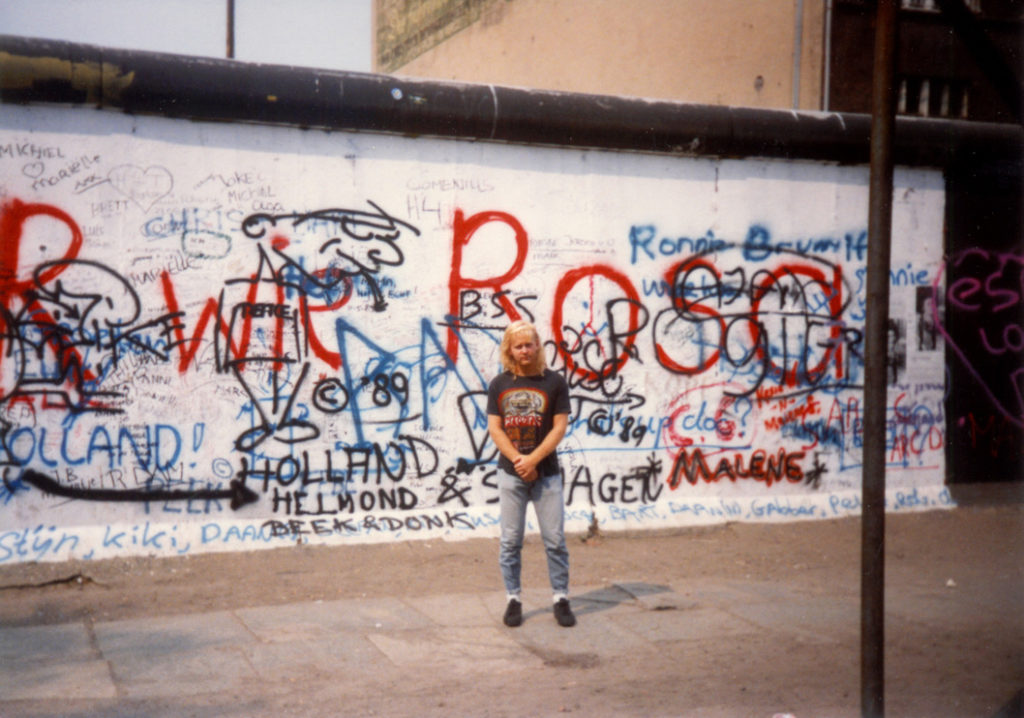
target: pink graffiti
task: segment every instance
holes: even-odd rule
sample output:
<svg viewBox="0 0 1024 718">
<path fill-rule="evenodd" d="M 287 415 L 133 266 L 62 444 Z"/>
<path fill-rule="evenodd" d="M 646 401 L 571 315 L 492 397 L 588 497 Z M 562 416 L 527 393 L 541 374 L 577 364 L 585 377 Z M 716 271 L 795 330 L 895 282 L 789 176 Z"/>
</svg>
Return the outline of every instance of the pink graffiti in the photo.
<svg viewBox="0 0 1024 718">
<path fill-rule="evenodd" d="M 949 260 L 948 266 L 967 270 L 946 289 L 945 296 L 949 307 L 965 318 L 975 315 L 978 319 L 974 336 L 978 345 L 966 348 L 957 344 L 944 324 L 935 298 L 940 290 L 945 265 L 936 273 L 931 309 L 933 322 L 951 349 L 977 381 L 992 402 L 1008 420 L 1018 427 L 1024 428 L 1024 367 L 1014 369 L 1005 377 L 976 365 L 976 356 L 983 352 L 989 357 L 1000 357 L 1007 354 L 1019 354 L 1024 348 L 1024 327 L 1020 324 L 1024 305 L 1024 255 L 990 251 L 979 248 L 971 248 L 958 253 Z M 1010 384 L 1008 389 L 1002 385 L 1005 380 Z"/>
</svg>

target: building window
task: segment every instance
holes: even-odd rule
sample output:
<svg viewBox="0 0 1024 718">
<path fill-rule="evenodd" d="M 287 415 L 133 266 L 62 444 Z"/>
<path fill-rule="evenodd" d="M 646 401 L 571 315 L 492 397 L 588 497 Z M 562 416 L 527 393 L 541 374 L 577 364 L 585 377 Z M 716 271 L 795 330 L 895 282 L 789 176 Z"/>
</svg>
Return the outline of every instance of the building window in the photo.
<svg viewBox="0 0 1024 718">
<path fill-rule="evenodd" d="M 941 10 L 936 0 L 900 0 L 900 7 L 905 10 L 925 12 L 940 12 Z M 959 0 L 965 4 L 970 11 L 977 14 L 981 14 L 981 0 Z"/>
<path fill-rule="evenodd" d="M 908 76 L 900 79 L 897 109 L 898 114 L 959 119 L 968 119 L 969 87 L 965 81 L 945 78 Z"/>
</svg>

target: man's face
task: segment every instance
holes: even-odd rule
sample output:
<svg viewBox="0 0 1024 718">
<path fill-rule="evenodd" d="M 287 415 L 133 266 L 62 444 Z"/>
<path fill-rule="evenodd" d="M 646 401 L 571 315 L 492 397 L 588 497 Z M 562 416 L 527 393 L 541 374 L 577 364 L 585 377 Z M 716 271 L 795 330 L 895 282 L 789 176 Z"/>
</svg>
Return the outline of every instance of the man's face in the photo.
<svg viewBox="0 0 1024 718">
<path fill-rule="evenodd" d="M 523 373 L 529 371 L 533 366 L 539 348 L 531 333 L 526 332 L 514 335 L 510 345 L 510 350 L 516 369 L 516 373 Z"/>
</svg>

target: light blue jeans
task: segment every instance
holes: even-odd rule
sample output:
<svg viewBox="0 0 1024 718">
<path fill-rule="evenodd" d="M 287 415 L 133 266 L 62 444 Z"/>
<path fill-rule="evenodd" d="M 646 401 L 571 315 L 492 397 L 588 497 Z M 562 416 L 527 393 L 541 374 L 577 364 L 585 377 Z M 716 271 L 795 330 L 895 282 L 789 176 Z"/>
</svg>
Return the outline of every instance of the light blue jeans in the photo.
<svg viewBox="0 0 1024 718">
<path fill-rule="evenodd" d="M 560 474 L 542 477 L 532 482 L 525 482 L 516 475 L 498 469 L 498 482 L 500 501 L 500 543 L 499 564 L 507 593 L 511 595 L 519 595 L 521 588 L 521 550 L 523 545 L 527 504 L 533 503 L 546 555 L 550 582 L 554 594 L 568 594 L 569 580 L 569 558 L 564 535 L 564 507 L 562 479 Z"/>
</svg>

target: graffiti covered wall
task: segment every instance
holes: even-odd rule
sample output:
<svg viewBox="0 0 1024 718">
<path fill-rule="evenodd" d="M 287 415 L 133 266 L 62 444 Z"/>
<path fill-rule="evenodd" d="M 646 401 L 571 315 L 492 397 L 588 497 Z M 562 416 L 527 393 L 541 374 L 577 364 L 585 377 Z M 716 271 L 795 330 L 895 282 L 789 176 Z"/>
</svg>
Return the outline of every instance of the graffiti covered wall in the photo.
<svg viewBox="0 0 1024 718">
<path fill-rule="evenodd" d="M 498 535 L 494 451 L 486 435 L 485 388 L 498 368 L 500 332 L 512 317 L 533 320 L 543 332 L 549 365 L 570 382 L 573 413 L 561 456 L 570 531 L 656 528 L 715 522 L 830 518 L 859 513 L 868 169 L 783 161 L 695 159 L 178 121 L 72 109 L 5 107 L 0 118 L 0 264 L 4 329 L 0 384 L 0 563 L 253 549 L 290 545 Z M 897 170 L 894 212 L 887 451 L 890 512 L 948 506 L 944 479 L 943 346 L 933 288 L 940 275 L 944 194 L 940 172 Z"/>
</svg>

